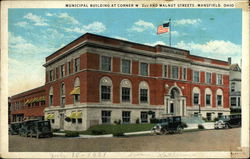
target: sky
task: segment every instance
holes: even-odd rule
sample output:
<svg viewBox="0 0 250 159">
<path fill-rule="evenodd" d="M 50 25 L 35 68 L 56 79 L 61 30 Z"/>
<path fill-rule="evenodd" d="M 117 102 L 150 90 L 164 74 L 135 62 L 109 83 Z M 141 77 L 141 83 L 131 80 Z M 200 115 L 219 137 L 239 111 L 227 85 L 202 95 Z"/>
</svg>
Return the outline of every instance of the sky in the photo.
<svg viewBox="0 0 250 159">
<path fill-rule="evenodd" d="M 169 46 L 169 33 L 156 35 L 157 26 L 167 22 L 171 19 L 171 39 L 172 47 L 189 50 L 192 55 L 195 55 L 227 61 L 228 57 L 232 57 L 232 62 L 240 64 L 242 41 L 242 13 L 241 9 L 163 9 L 156 8 L 138 9 L 131 8 L 127 9 L 101 9 L 9 9 L 8 16 L 8 60 L 9 96 L 40 86 L 44 85 L 45 81 L 45 68 L 42 66 L 45 62 L 45 58 L 54 52 L 87 32 L 148 45 L 153 45 L 160 44 Z"/>
</svg>

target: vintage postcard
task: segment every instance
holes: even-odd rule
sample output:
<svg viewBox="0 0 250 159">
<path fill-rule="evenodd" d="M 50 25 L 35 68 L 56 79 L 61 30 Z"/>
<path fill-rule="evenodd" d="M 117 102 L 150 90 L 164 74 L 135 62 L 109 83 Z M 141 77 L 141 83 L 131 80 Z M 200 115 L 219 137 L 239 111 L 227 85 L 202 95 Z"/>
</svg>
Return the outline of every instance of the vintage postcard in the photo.
<svg viewBox="0 0 250 159">
<path fill-rule="evenodd" d="M 1 92 L 0 96 L 1 108 L 1 146 L 0 157 L 5 158 L 166 158 L 245 158 L 249 157 L 249 8 L 249 4 L 247 0 L 238 1 L 234 0 L 186 1 L 173 0 L 131 1 L 119 0 L 121 1 L 106 0 L 108 1 L 1 1 Z"/>
</svg>

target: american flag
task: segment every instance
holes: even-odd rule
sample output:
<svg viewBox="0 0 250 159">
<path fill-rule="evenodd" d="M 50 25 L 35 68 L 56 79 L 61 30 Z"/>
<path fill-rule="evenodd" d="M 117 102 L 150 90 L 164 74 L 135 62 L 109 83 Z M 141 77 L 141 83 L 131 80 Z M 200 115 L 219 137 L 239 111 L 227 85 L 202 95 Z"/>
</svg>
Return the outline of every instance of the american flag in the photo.
<svg viewBox="0 0 250 159">
<path fill-rule="evenodd" d="M 161 34 L 167 32 L 169 32 L 170 28 L 169 30 L 169 24 L 170 22 L 166 23 L 162 24 L 164 25 L 159 25 L 157 29 L 157 34 Z"/>
</svg>

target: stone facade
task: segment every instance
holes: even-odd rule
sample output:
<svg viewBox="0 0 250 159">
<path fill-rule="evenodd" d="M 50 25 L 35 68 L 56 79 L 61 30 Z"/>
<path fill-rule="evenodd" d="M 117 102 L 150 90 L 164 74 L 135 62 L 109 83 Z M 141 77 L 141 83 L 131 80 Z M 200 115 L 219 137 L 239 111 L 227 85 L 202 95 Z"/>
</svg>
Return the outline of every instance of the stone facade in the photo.
<svg viewBox="0 0 250 159">
<path fill-rule="evenodd" d="M 121 121 L 123 123 L 148 122 L 152 116 L 158 117 L 168 114 L 187 116 L 197 113 L 201 113 L 203 117 L 211 119 L 223 114 L 229 114 L 229 66 L 228 62 L 191 55 L 189 51 L 160 45 L 149 46 L 87 33 L 46 58 L 46 62 L 44 66 L 46 70 L 45 96 L 48 106 L 45 110 L 45 119 L 51 120 L 53 128 L 68 130 L 85 130 L 91 126 L 104 123 L 105 124 Z M 150 111 L 154 113 L 153 116 L 146 113 Z"/>
</svg>

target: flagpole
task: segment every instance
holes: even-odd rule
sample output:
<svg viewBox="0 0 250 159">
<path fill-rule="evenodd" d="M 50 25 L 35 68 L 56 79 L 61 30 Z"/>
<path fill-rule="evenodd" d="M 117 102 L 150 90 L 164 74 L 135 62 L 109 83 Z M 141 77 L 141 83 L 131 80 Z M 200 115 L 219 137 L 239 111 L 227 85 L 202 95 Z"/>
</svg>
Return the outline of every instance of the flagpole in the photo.
<svg viewBox="0 0 250 159">
<path fill-rule="evenodd" d="M 170 32 L 169 37 L 169 43 L 171 48 L 171 17 L 169 20 L 169 27 L 170 31 L 169 34 Z"/>
</svg>

